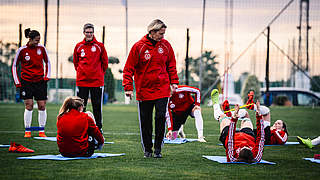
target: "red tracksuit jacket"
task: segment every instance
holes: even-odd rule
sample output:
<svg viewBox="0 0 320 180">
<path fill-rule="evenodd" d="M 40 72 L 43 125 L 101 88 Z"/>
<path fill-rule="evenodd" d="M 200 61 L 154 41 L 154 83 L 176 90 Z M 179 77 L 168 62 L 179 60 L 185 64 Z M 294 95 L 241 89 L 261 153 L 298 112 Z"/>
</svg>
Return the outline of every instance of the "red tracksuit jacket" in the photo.
<svg viewBox="0 0 320 180">
<path fill-rule="evenodd" d="M 142 38 L 142 39 L 135 43 L 130 52 L 125 65 L 123 72 L 123 86 L 125 91 L 133 91 L 133 75 L 134 77 L 136 92 L 136 99 L 144 101 L 149 100 L 153 100 L 166 97 L 170 97 L 170 84 L 178 84 L 179 80 L 177 75 L 176 64 L 175 56 L 172 48 L 169 42 L 163 39 L 162 39 L 153 46 L 151 42 L 147 39 L 147 35 Z"/>
<path fill-rule="evenodd" d="M 23 46 L 19 48 L 13 62 L 12 69 L 12 73 L 14 81 L 15 86 L 20 87 L 21 85 L 17 72 L 17 68 L 19 63 L 21 63 L 21 78 L 26 81 L 31 82 L 37 82 L 43 80 L 49 80 L 51 67 L 49 58 L 47 54 L 47 51 L 45 47 L 39 44 L 35 47 L 27 45 Z M 45 68 L 43 64 L 43 63 L 45 63 Z"/>
<path fill-rule="evenodd" d="M 193 103 L 196 105 L 200 106 L 201 95 L 200 94 L 200 90 L 197 88 L 185 85 L 178 85 L 178 87 L 175 92 L 172 95 L 169 102 L 169 108 L 178 115 L 187 111 Z M 170 110 L 169 113 L 166 117 L 166 119 L 168 130 L 172 130 L 173 124 L 172 119 L 172 115 Z M 194 98 L 192 96 L 193 93 L 195 96 L 195 101 Z"/>
<path fill-rule="evenodd" d="M 92 136 L 97 140 L 99 144 L 104 144 L 104 138 L 95 123 L 94 120 L 85 113 L 73 109 L 58 118 L 57 123 L 57 143 L 59 148 L 59 152 L 63 155 L 69 157 L 75 157 L 84 156 L 88 151 L 88 135 Z"/>
<path fill-rule="evenodd" d="M 277 144 L 281 145 L 286 143 L 288 139 L 287 133 L 286 132 L 281 130 L 279 131 L 275 129 L 273 130 L 271 130 L 271 137 L 270 142 L 271 146 L 273 144 Z"/>
<path fill-rule="evenodd" d="M 107 53 L 103 44 L 97 41 L 94 36 L 92 41 L 86 43 L 85 39 L 77 44 L 75 47 L 73 55 L 73 61 L 76 72 L 76 85 L 82 87 L 97 87 L 104 86 L 104 75 L 108 67 L 108 58 Z"/>
<path fill-rule="evenodd" d="M 239 156 L 239 155 L 241 148 L 245 146 L 250 148 L 253 154 L 253 156 L 256 161 L 256 162 L 260 162 L 262 158 L 264 146 L 265 137 L 264 128 L 262 116 L 257 115 L 256 117 L 257 135 L 255 140 L 254 137 L 253 137 L 249 135 L 242 132 L 239 132 L 235 133 L 236 127 L 236 123 L 238 119 L 231 119 L 231 123 L 229 127 L 229 130 L 228 135 L 226 139 L 225 145 L 226 149 L 227 161 L 230 162 L 236 162 L 236 161 Z"/>
</svg>

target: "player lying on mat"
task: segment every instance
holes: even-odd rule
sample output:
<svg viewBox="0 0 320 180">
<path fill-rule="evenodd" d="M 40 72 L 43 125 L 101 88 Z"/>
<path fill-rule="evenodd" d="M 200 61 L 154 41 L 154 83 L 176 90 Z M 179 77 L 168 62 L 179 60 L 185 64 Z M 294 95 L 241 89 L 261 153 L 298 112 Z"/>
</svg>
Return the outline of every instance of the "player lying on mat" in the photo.
<svg viewBox="0 0 320 180">
<path fill-rule="evenodd" d="M 93 155 L 95 149 L 102 149 L 104 142 L 104 138 L 98 127 L 96 125 L 93 114 L 90 112 L 82 113 L 84 106 L 84 100 L 78 97 L 72 96 L 66 98 L 59 112 L 57 119 L 57 143 L 59 148 L 59 152 L 66 157 L 89 157 Z"/>
<path fill-rule="evenodd" d="M 178 87 L 175 91 L 170 98 L 169 103 L 169 113 L 166 114 L 166 120 L 168 129 L 167 138 L 172 140 L 176 139 L 177 135 L 179 134 L 181 138 L 186 138 L 185 134 L 183 130 L 183 127 L 188 117 L 189 116 L 195 119 L 195 125 L 197 130 L 198 136 L 198 142 L 206 142 L 203 135 L 203 120 L 201 112 L 200 103 L 201 98 L 199 89 L 194 87 L 183 85 L 178 85 Z M 191 96 L 194 95 L 194 98 Z"/>
<path fill-rule="evenodd" d="M 241 122 L 240 132 L 235 132 L 236 128 L 236 124 L 238 120 L 239 116 L 239 105 L 235 105 L 235 110 L 231 118 L 227 116 L 221 111 L 219 103 L 219 93 L 217 89 L 214 89 L 211 93 L 212 103 L 213 101 L 214 115 L 215 119 L 220 122 L 220 140 L 224 146 L 226 150 L 227 162 L 244 162 L 249 163 L 260 162 L 262 158 L 265 138 L 264 127 L 262 116 L 259 111 L 260 107 L 260 103 L 258 101 L 257 104 L 256 117 L 257 135 L 255 136 L 252 123 L 250 119 L 245 119 L 247 120 Z"/>
<path fill-rule="evenodd" d="M 278 120 L 271 126 L 270 110 L 268 107 L 264 106 L 260 106 L 260 112 L 264 121 L 265 141 L 265 145 L 282 145 L 286 143 L 288 139 L 288 134 L 285 122 L 282 120 Z M 254 93 L 255 92 L 251 91 L 248 94 L 248 100 L 246 104 L 248 105 L 250 104 L 254 104 L 251 106 L 247 106 L 248 109 L 256 110 L 258 108 L 257 107 L 253 100 L 254 98 Z M 250 118 L 248 112 L 244 109 L 240 109 L 238 115 L 239 113 L 239 119 L 243 122 L 249 119 L 250 121 Z M 228 100 L 225 100 L 223 104 L 222 105 L 223 109 L 225 112 L 229 110 L 229 105 Z M 231 117 L 231 113 L 226 112 L 228 113 L 224 113 L 229 117 Z M 257 135 L 257 131 L 255 128 L 254 131 L 255 135 Z"/>
</svg>

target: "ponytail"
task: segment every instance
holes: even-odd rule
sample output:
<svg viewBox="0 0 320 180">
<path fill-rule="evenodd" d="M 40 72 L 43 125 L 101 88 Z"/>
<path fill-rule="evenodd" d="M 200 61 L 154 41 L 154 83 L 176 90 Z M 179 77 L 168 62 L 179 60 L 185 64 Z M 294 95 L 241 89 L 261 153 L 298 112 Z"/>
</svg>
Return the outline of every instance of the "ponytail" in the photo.
<svg viewBox="0 0 320 180">
<path fill-rule="evenodd" d="M 35 30 L 30 30 L 32 29 L 28 28 L 24 30 L 25 36 L 27 38 L 33 39 L 38 36 L 40 36 L 40 33 L 39 32 Z"/>
<path fill-rule="evenodd" d="M 59 117 L 63 116 L 67 111 L 68 113 L 71 109 L 75 109 L 78 110 L 79 107 L 84 106 L 84 100 L 76 96 L 71 96 L 67 97 L 64 101 L 64 102 L 59 111 L 59 113 L 58 117 Z"/>
</svg>

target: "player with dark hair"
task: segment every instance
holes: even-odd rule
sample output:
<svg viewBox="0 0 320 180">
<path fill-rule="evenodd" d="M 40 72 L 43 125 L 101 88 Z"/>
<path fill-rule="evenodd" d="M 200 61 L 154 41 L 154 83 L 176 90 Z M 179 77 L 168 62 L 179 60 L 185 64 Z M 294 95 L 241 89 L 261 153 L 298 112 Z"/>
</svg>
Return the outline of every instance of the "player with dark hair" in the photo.
<svg viewBox="0 0 320 180">
<path fill-rule="evenodd" d="M 20 96 L 24 101 L 25 106 L 24 117 L 25 133 L 24 137 L 31 138 L 31 128 L 33 108 L 34 103 L 33 98 L 37 101 L 38 109 L 39 134 L 40 137 L 46 137 L 44 130 L 46 124 L 47 116 L 46 110 L 47 92 L 47 83 L 49 80 L 51 67 L 50 62 L 46 48 L 42 45 L 39 44 L 40 40 L 40 33 L 35 30 L 30 30 L 30 28 L 25 29 L 25 37 L 30 39 L 26 45 L 19 48 L 13 62 L 12 67 L 12 71 L 14 82 L 16 88 L 20 88 Z M 21 77 L 19 78 L 18 72 L 18 68 L 19 62 L 21 65 Z"/>
<path fill-rule="evenodd" d="M 104 75 L 108 67 L 108 58 L 106 50 L 103 44 L 97 41 L 94 35 L 94 24 L 86 23 L 83 28 L 84 39 L 75 46 L 73 56 L 73 61 L 76 72 L 76 78 L 77 94 L 80 98 L 84 99 L 84 110 L 85 112 L 90 92 L 91 99 L 93 112 L 97 125 L 102 133 L 103 120 L 102 115 L 102 107 L 104 87 Z"/>
<path fill-rule="evenodd" d="M 221 134 L 219 139 L 222 143 L 226 149 L 227 161 L 230 162 L 244 162 L 249 163 L 260 162 L 262 158 L 264 146 L 265 137 L 263 120 L 259 110 L 260 108 L 260 103 L 257 101 L 256 120 L 257 133 L 256 137 L 253 131 L 253 126 L 251 120 L 247 118 L 242 120 L 241 125 L 240 132 L 236 132 L 236 124 L 240 116 L 243 118 L 239 110 L 239 105 L 236 104 L 234 114 L 230 117 L 226 116 L 221 110 L 219 103 L 219 93 L 217 89 L 213 89 L 211 93 L 214 111 L 214 118 L 220 122 L 220 132 Z"/>
<path fill-rule="evenodd" d="M 89 157 L 93 155 L 95 149 L 102 149 L 104 142 L 104 138 L 95 123 L 94 117 L 91 112 L 83 113 L 84 105 L 84 100 L 78 97 L 71 96 L 66 98 L 63 104 L 60 109 L 59 114 L 57 118 L 57 143 L 59 148 L 59 152 L 64 156 L 69 157 Z"/>
<path fill-rule="evenodd" d="M 168 105 L 170 94 L 170 87 L 174 92 L 179 82 L 179 79 L 177 75 L 175 55 L 173 50 L 169 42 L 163 38 L 167 27 L 161 20 L 157 19 L 151 22 L 147 28 L 148 33 L 132 47 L 126 62 L 123 72 L 123 82 L 122 84 L 124 88 L 126 96 L 131 98 L 133 95 L 133 76 L 136 90 L 136 98 L 139 102 L 138 107 L 141 137 L 141 142 L 144 153 L 144 157 L 152 157 L 153 150 L 152 149 L 153 144 L 152 141 L 152 130 L 153 132 L 152 122 L 153 110 L 155 106 L 155 131 L 154 154 L 154 158 L 162 158 L 161 150 L 163 143 L 165 128 L 166 115 L 168 112 Z"/>
<path fill-rule="evenodd" d="M 195 118 L 195 124 L 198 134 L 198 142 L 206 142 L 203 135 L 203 120 L 201 112 L 200 103 L 201 98 L 200 94 L 200 90 L 197 88 L 185 85 L 179 85 L 175 92 L 171 95 L 169 102 L 169 110 L 170 108 L 169 114 L 167 117 L 167 125 L 168 129 L 167 138 L 173 140 L 177 137 L 178 133 L 181 137 L 181 138 L 185 138 L 185 135 L 183 131 L 183 126 L 187 120 L 188 116 Z M 194 98 L 191 96 L 194 95 Z"/>
</svg>

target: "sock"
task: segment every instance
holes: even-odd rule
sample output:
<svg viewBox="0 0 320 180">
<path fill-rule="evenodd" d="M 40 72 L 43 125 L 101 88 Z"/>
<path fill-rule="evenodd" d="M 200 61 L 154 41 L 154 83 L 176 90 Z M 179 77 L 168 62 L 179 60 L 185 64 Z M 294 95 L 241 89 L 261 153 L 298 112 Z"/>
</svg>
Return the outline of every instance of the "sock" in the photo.
<svg viewBox="0 0 320 180">
<path fill-rule="evenodd" d="M 268 121 L 263 121 L 264 125 L 264 129 L 265 128 L 268 126 L 270 126 L 270 122 Z"/>
<path fill-rule="evenodd" d="M 24 117 L 24 122 L 25 128 L 30 128 L 31 127 L 32 119 L 32 113 L 33 111 L 32 110 L 30 111 L 26 109 L 25 108 Z M 32 131 L 27 131 L 30 132 Z"/>
<path fill-rule="evenodd" d="M 46 123 L 47 115 L 46 110 L 40 111 L 42 110 L 38 110 L 38 119 L 39 127 L 45 127 Z M 39 132 L 44 132 L 44 130 L 40 130 Z"/>
<path fill-rule="evenodd" d="M 219 104 L 215 104 L 213 105 L 214 111 L 214 116 L 217 121 L 219 121 L 220 116 L 223 114 L 224 114 L 221 110 L 220 105 Z"/>
<path fill-rule="evenodd" d="M 320 144 L 320 136 L 318 136 L 318 137 L 314 139 L 311 141 L 313 146 L 318 145 Z"/>
<path fill-rule="evenodd" d="M 197 110 L 194 111 L 195 120 L 195 124 L 198 134 L 198 138 L 203 137 L 203 120 L 201 112 L 198 108 Z"/>
</svg>

